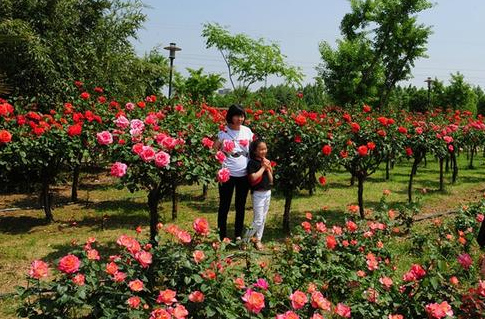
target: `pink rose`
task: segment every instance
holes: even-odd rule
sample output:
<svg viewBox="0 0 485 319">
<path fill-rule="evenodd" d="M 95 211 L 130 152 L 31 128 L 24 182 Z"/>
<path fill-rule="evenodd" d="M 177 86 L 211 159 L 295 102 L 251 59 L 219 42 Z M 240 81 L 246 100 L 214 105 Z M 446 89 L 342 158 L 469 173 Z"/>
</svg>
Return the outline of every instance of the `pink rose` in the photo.
<svg viewBox="0 0 485 319">
<path fill-rule="evenodd" d="M 46 263 L 41 260 L 34 260 L 31 264 L 31 266 L 29 272 L 29 276 L 32 278 L 38 279 L 49 276 L 48 275 L 48 267 L 47 263 Z"/>
<path fill-rule="evenodd" d="M 168 150 L 172 150 L 177 144 L 177 139 L 175 139 L 169 136 L 167 136 L 167 137 L 163 139 L 161 145 L 167 149 Z"/>
<path fill-rule="evenodd" d="M 171 310 L 171 314 L 172 314 L 174 318 L 179 319 L 185 319 L 189 314 L 187 310 L 183 305 L 179 304 L 178 304 Z"/>
<path fill-rule="evenodd" d="M 202 140 L 202 142 L 203 146 L 210 149 L 213 146 L 214 142 L 210 139 L 206 137 L 205 136 Z"/>
<path fill-rule="evenodd" d="M 155 165 L 158 167 L 165 167 L 169 165 L 170 161 L 170 155 L 167 153 L 163 151 L 160 151 L 155 154 Z"/>
<path fill-rule="evenodd" d="M 226 158 L 225 154 L 221 151 L 218 151 L 215 156 L 216 158 L 219 162 L 220 163 L 222 164 Z"/>
<path fill-rule="evenodd" d="M 101 145 L 108 145 L 113 143 L 113 138 L 110 132 L 106 131 L 101 131 L 103 132 L 97 133 L 97 142 Z"/>
<path fill-rule="evenodd" d="M 205 257 L 205 255 L 203 251 L 199 250 L 195 250 L 193 253 L 193 256 L 194 260 L 197 264 L 201 262 Z"/>
<path fill-rule="evenodd" d="M 140 263 L 143 268 L 147 268 L 152 262 L 152 254 L 146 251 L 142 250 L 135 254 L 135 259 Z"/>
<path fill-rule="evenodd" d="M 58 269 L 62 272 L 69 274 L 70 274 L 74 273 L 78 271 L 81 263 L 79 259 L 79 258 L 74 255 L 70 254 L 68 254 L 60 259 L 59 262 Z"/>
<path fill-rule="evenodd" d="M 234 141 L 230 140 L 223 140 L 223 151 L 227 153 L 232 153 L 235 147 L 235 145 Z"/>
<path fill-rule="evenodd" d="M 194 220 L 193 224 L 193 228 L 196 232 L 197 233 L 201 235 L 206 236 L 210 233 L 209 224 L 207 220 L 203 218 L 198 218 Z"/>
<path fill-rule="evenodd" d="M 127 170 L 127 165 L 123 163 L 119 162 L 116 162 L 112 164 L 111 169 L 111 175 L 117 177 L 121 177 L 125 175 Z"/>
<path fill-rule="evenodd" d="M 265 299 L 263 294 L 254 291 L 250 289 L 248 289 L 241 299 L 245 302 L 245 306 L 248 310 L 249 311 L 257 314 L 258 313 L 265 307 Z"/>
<path fill-rule="evenodd" d="M 127 302 L 131 309 L 132 308 L 137 309 L 139 306 L 141 302 L 141 299 L 139 297 L 135 296 L 128 298 Z"/>
<path fill-rule="evenodd" d="M 351 308 L 341 303 L 338 303 L 335 309 L 335 313 L 345 318 L 350 318 L 351 316 Z"/>
<path fill-rule="evenodd" d="M 177 302 L 176 295 L 176 291 L 171 290 L 169 289 L 165 289 L 167 290 L 160 291 L 159 295 L 156 301 L 158 304 L 163 303 L 166 305 L 170 305 L 175 302 Z"/>
<path fill-rule="evenodd" d="M 135 106 L 135 104 L 131 102 L 129 102 L 125 104 L 125 108 L 129 111 L 130 111 L 134 110 Z"/>
<path fill-rule="evenodd" d="M 129 287 L 132 291 L 137 292 L 142 291 L 144 287 L 144 285 L 142 281 L 138 279 L 131 281 L 128 284 Z"/>
<path fill-rule="evenodd" d="M 219 170 L 217 174 L 217 178 L 220 183 L 224 183 L 228 181 L 230 178 L 230 172 L 228 168 L 223 168 Z"/>
<path fill-rule="evenodd" d="M 302 308 L 308 301 L 307 295 L 306 294 L 302 292 L 297 290 L 292 294 L 290 296 L 291 304 L 293 308 L 293 309 L 297 310 Z"/>
<path fill-rule="evenodd" d="M 141 157 L 144 162 L 149 162 L 155 159 L 155 153 L 154 149 L 150 146 L 143 146 L 142 150 L 139 155 Z"/>
<path fill-rule="evenodd" d="M 434 318 L 438 319 L 443 318 L 449 316 L 453 316 L 453 312 L 451 306 L 445 301 L 444 300 L 441 304 L 435 303 L 429 304 L 425 306 L 425 309 L 428 314 L 430 318 Z"/>
<path fill-rule="evenodd" d="M 195 291 L 191 293 L 190 294 L 188 298 L 191 302 L 198 303 L 200 303 L 204 301 L 205 297 L 203 293 L 199 291 Z"/>
<path fill-rule="evenodd" d="M 116 126 L 123 129 L 128 127 L 130 124 L 130 123 L 126 117 L 122 115 L 115 120 L 114 119 L 114 124 L 115 122 Z"/>
<path fill-rule="evenodd" d="M 72 278 L 72 281 L 75 285 L 82 286 L 85 284 L 85 276 L 82 274 L 78 274 Z"/>
</svg>

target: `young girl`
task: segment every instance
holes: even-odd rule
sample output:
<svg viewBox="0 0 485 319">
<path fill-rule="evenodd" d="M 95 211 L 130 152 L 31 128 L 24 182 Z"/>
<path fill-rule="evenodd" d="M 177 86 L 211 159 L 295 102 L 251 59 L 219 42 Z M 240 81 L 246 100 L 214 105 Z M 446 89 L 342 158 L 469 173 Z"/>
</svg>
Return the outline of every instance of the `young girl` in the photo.
<svg viewBox="0 0 485 319">
<path fill-rule="evenodd" d="M 270 161 L 266 159 L 267 151 L 267 147 L 265 142 L 259 139 L 254 141 L 250 144 L 249 151 L 250 159 L 247 166 L 247 170 L 250 187 L 251 187 L 254 216 L 253 222 L 251 227 L 246 234 L 247 239 L 254 237 L 256 238 L 255 245 L 256 249 L 260 250 L 264 247 L 261 243 L 262 237 L 267 214 L 269 209 L 271 194 L 271 186 L 273 183 L 273 175 Z"/>
</svg>

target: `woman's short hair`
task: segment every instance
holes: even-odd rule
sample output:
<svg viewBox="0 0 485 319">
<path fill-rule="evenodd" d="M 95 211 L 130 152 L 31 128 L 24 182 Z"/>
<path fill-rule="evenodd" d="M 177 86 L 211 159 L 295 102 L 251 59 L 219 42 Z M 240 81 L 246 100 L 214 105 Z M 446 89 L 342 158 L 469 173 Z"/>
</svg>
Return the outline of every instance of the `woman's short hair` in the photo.
<svg viewBox="0 0 485 319">
<path fill-rule="evenodd" d="M 246 113 L 243 107 L 239 105 L 235 104 L 234 104 L 229 107 L 229 108 L 226 115 L 226 121 L 228 124 L 232 124 L 232 117 L 235 116 L 243 116 L 245 120 L 246 118 Z"/>
</svg>

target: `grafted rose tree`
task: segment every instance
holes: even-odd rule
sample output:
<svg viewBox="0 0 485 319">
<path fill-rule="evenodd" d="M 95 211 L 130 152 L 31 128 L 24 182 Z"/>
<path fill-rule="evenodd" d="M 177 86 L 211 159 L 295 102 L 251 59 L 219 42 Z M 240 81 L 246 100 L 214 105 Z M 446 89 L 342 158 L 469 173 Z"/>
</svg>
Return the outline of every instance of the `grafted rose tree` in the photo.
<svg viewBox="0 0 485 319">
<path fill-rule="evenodd" d="M 172 195 L 172 217 L 176 219 L 177 205 L 176 189 L 179 185 L 196 181 L 209 182 L 214 170 L 215 161 L 211 161 L 212 150 L 202 141 L 211 122 L 200 119 L 196 120 L 195 110 L 188 110 L 182 105 L 159 107 L 150 98 L 147 102 L 129 103 L 125 104 L 125 110 L 118 112 L 112 122 L 113 129 L 97 133 L 98 144 L 104 145 L 108 155 L 112 160 L 111 174 L 120 178 L 121 183 L 125 185 L 130 191 L 144 189 L 148 191 L 148 203 L 150 214 L 150 236 L 153 242 L 157 233 L 157 225 L 159 221 L 158 204 L 164 196 Z"/>
<path fill-rule="evenodd" d="M 2 159 L 6 164 L 5 168 L 7 172 L 14 169 L 29 175 L 29 179 L 33 183 L 40 181 L 41 186 L 40 195 L 40 202 L 43 207 L 47 222 L 53 221 L 52 208 L 53 195 L 51 194 L 50 187 L 57 177 L 61 170 L 75 162 L 82 145 L 79 134 L 82 130 L 81 124 L 76 121 L 76 117 L 71 115 L 76 112 L 73 105 L 65 106 L 64 113 L 52 109 L 47 115 L 34 111 L 29 111 L 24 114 L 17 114 L 13 118 L 13 113 L 9 112 L 9 129 L 13 132 L 11 141 L 2 148 Z M 101 122 L 99 117 L 93 114 L 93 120 Z M 32 106 L 20 105 L 19 109 L 28 108 Z M 86 113 L 78 113 L 82 117 Z"/>
<path fill-rule="evenodd" d="M 351 115 L 346 113 L 342 116 L 338 130 L 335 134 L 336 138 L 336 148 L 339 152 L 340 162 L 351 175 L 358 183 L 358 199 L 359 211 L 361 218 L 364 218 L 364 202 L 363 198 L 364 184 L 365 180 L 378 169 L 382 161 L 385 160 L 388 153 L 394 146 L 385 139 L 386 135 L 378 133 L 384 130 L 380 121 L 372 117 L 371 113 L 372 111 L 370 106 L 364 105 L 362 112 Z M 388 123 L 386 118 L 386 125 Z"/>
<path fill-rule="evenodd" d="M 474 165 L 473 163 L 475 154 L 477 154 L 478 148 L 484 144 L 485 140 L 485 123 L 483 122 L 483 118 L 480 114 L 477 119 L 467 118 L 467 122 L 462 128 L 462 133 L 460 141 L 460 144 L 467 148 L 470 156 L 468 168 L 473 169 Z"/>
<path fill-rule="evenodd" d="M 268 111 L 253 118 L 252 126 L 255 134 L 265 139 L 268 146 L 268 157 L 277 164 L 274 168 L 275 180 L 275 189 L 283 194 L 285 201 L 283 219 L 283 228 L 285 232 L 290 232 L 290 215 L 292 199 L 297 191 L 307 185 L 313 176 L 312 172 L 325 172 L 335 163 L 336 155 L 332 151 L 333 145 L 332 136 L 328 134 L 324 114 L 302 111 L 298 113 L 292 113 Z M 323 153 L 322 148 L 330 149 L 329 153 Z"/>
</svg>

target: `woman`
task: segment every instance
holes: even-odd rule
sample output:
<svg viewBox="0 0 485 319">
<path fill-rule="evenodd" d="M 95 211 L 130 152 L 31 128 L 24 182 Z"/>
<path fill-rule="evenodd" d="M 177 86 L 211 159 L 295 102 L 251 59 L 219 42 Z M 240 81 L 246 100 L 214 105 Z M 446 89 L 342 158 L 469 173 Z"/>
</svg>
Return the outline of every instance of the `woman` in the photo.
<svg viewBox="0 0 485 319">
<path fill-rule="evenodd" d="M 253 133 L 249 128 L 243 125 L 246 118 L 246 114 L 243 108 L 238 105 L 231 105 L 228 110 L 226 116 L 227 125 L 223 130 L 218 132 L 218 140 L 213 146 L 222 151 L 227 155 L 222 165 L 230 170 L 230 178 L 227 182 L 219 184 L 219 198 L 218 221 L 219 235 L 221 240 L 227 237 L 227 217 L 235 188 L 235 207 L 236 211 L 235 226 L 235 236 L 237 241 L 241 239 L 244 223 L 245 207 L 249 186 L 246 169 L 248 162 L 249 145 L 253 138 Z"/>
</svg>

